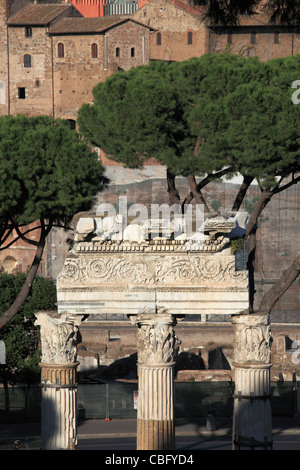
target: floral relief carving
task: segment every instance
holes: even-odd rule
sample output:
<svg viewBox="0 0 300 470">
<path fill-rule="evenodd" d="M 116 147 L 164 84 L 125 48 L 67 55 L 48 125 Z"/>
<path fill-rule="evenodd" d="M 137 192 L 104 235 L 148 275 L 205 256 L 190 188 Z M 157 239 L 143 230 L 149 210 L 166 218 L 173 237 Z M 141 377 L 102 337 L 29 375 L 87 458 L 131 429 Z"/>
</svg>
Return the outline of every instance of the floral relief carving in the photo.
<svg viewBox="0 0 300 470">
<path fill-rule="evenodd" d="M 270 363 L 271 355 L 271 342 L 272 344 L 271 329 L 269 319 L 263 316 L 253 315 L 245 315 L 233 316 L 232 321 L 235 332 L 235 361 L 238 363 L 262 363 L 266 364 Z"/>
<path fill-rule="evenodd" d="M 117 258 L 105 257 L 91 258 L 79 257 L 77 258 L 70 258 L 66 259 L 63 269 L 58 279 L 61 283 L 68 282 L 80 283 L 84 284 L 90 282 L 113 283 L 125 283 L 129 282 L 139 284 L 154 284 L 154 278 L 149 268 L 146 263 L 133 262 L 124 258 Z"/>
<path fill-rule="evenodd" d="M 70 364 L 76 361 L 77 349 L 78 326 L 65 315 L 57 316 L 59 315 L 52 315 L 48 312 L 40 312 L 36 314 L 37 319 L 35 325 L 40 326 L 40 331 L 42 347 L 42 362 L 50 364 Z"/>
<path fill-rule="evenodd" d="M 157 284 L 165 284 L 169 282 L 182 282 L 196 283 L 206 281 L 222 282 L 231 281 L 231 283 L 246 283 L 248 276 L 246 271 L 235 271 L 235 261 L 234 257 L 216 256 L 211 256 L 209 257 L 203 256 L 183 258 L 184 257 L 162 257 L 157 260 Z"/>
<path fill-rule="evenodd" d="M 175 337 L 173 327 L 175 321 L 171 315 L 160 315 L 154 314 L 152 315 L 139 315 L 135 322 L 139 326 L 138 335 L 138 360 L 139 364 L 166 364 L 174 361 L 174 353 Z"/>
</svg>

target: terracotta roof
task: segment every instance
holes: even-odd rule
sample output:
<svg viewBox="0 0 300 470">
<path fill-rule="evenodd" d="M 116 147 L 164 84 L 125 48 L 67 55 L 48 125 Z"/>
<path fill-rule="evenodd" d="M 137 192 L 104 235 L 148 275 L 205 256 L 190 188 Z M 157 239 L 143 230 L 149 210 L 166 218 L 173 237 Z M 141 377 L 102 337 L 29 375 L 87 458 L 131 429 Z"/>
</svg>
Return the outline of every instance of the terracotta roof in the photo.
<svg viewBox="0 0 300 470">
<path fill-rule="evenodd" d="M 69 9 L 75 8 L 69 4 L 31 4 L 17 13 L 13 16 L 9 18 L 8 23 L 10 25 L 47 25 L 62 13 Z"/>
<path fill-rule="evenodd" d="M 101 33 L 113 27 L 126 21 L 131 21 L 151 29 L 150 26 L 141 23 L 136 21 L 130 17 L 126 16 L 118 16 L 112 15 L 112 16 L 92 18 L 62 18 L 61 20 L 50 26 L 49 33 L 52 34 L 76 34 Z"/>
</svg>

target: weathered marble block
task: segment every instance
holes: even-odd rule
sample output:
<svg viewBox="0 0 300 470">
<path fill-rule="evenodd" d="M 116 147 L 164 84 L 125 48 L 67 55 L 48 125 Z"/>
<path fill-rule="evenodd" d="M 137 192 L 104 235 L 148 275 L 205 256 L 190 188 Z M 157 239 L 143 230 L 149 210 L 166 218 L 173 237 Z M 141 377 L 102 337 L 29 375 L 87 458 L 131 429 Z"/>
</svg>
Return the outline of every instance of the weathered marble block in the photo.
<svg viewBox="0 0 300 470">
<path fill-rule="evenodd" d="M 202 239 L 177 239 L 157 237 L 152 240 L 141 237 L 141 230 L 136 231 L 138 239 L 134 240 L 134 226 L 123 235 L 122 240 L 100 239 L 97 233 L 89 233 L 89 239 L 76 239 L 73 249 L 69 253 L 57 281 L 58 301 L 58 312 L 73 314 L 137 314 L 145 308 L 154 313 L 159 309 L 166 308 L 171 315 L 198 314 L 236 314 L 248 308 L 248 272 L 235 270 L 235 256 L 230 252 L 228 235 L 236 228 L 236 220 L 221 218 L 207 220 Z M 89 227 L 93 225 L 89 220 Z"/>
</svg>

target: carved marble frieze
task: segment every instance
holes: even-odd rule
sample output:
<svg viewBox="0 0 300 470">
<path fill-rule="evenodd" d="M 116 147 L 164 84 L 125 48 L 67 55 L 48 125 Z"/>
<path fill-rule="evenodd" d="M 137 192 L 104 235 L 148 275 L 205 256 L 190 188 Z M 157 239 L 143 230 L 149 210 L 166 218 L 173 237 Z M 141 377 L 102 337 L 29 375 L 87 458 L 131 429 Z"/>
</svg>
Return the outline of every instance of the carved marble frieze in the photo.
<svg viewBox="0 0 300 470">
<path fill-rule="evenodd" d="M 233 230 L 235 222 L 215 219 L 207 223 L 208 230 L 203 239 L 169 239 L 162 237 L 147 239 L 143 236 L 139 241 L 127 240 L 102 239 L 98 236 L 90 238 L 91 234 L 79 236 L 64 263 L 63 268 L 57 279 L 58 311 L 85 314 L 137 314 L 141 308 L 147 308 L 154 312 L 159 308 L 166 308 L 173 314 L 195 314 L 204 313 L 213 314 L 236 313 L 248 308 L 248 272 L 235 270 L 235 256 L 231 253 L 228 245 L 229 239 L 224 235 Z M 82 233 L 84 226 L 88 232 L 95 226 L 86 222 L 81 228 Z"/>
<path fill-rule="evenodd" d="M 231 285 L 247 286 L 248 278 L 247 271 L 235 271 L 235 256 L 180 256 L 142 257 L 138 255 L 133 256 L 96 256 L 86 256 L 70 257 L 66 259 L 63 269 L 58 278 L 58 286 L 69 285 L 96 285 L 94 284 L 105 285 L 109 284 L 122 286 L 130 284 L 150 287 L 171 285 L 199 286 L 214 283 L 227 283 Z"/>
</svg>

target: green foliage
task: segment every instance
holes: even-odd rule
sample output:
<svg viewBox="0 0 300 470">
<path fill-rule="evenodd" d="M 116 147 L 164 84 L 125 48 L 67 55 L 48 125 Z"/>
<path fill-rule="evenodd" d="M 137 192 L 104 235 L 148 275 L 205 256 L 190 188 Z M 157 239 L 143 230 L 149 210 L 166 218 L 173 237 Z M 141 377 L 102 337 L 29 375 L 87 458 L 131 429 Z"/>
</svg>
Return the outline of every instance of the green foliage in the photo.
<svg viewBox="0 0 300 470">
<path fill-rule="evenodd" d="M 94 89 L 94 105 L 85 105 L 79 110 L 78 121 L 80 131 L 88 140 L 104 149 L 106 153 L 116 160 L 132 168 L 142 166 L 148 158 L 153 157 L 167 164 L 171 160 L 180 158 L 182 143 L 185 139 L 184 124 L 177 92 L 168 78 L 169 65 L 165 63 L 154 62 L 125 72 L 114 74 L 104 82 L 97 85 Z"/>
<path fill-rule="evenodd" d="M 265 187 L 274 187 L 279 179 L 299 170 L 300 107 L 293 105 L 291 98 L 293 90 L 290 85 L 297 77 L 300 61 L 298 56 L 261 63 L 256 57 L 247 58 L 230 54 L 213 55 L 207 54 L 199 58 L 194 58 L 187 61 L 168 64 L 157 62 L 111 76 L 107 81 L 96 86 L 94 90 L 94 104 L 82 106 L 78 119 L 80 130 L 87 139 L 101 147 L 115 160 L 132 167 L 141 166 L 149 157 L 156 157 L 175 175 L 190 175 L 201 176 L 229 167 L 228 178 L 237 173 L 259 179 Z"/>
<path fill-rule="evenodd" d="M 24 381 L 28 383 L 39 380 L 39 376 L 40 370 L 38 364 L 40 360 L 39 339 L 39 330 L 34 324 L 36 318 L 34 314 L 40 310 L 54 310 L 56 307 L 56 287 L 52 280 L 39 277 L 37 277 L 32 287 L 31 292 L 22 307 L 9 324 L 0 330 L 0 339 L 4 341 L 6 346 L 6 357 L 7 365 L 5 371 L 5 375 L 11 382 Z M 16 276 L 9 274 L 2 274 L 0 277 L 0 314 L 4 313 L 17 295 L 25 280 L 25 274 L 20 274 Z"/>
<path fill-rule="evenodd" d="M 221 202 L 218 200 L 215 199 L 211 201 L 211 205 L 214 211 L 216 212 L 220 209 L 221 205 Z"/>
<path fill-rule="evenodd" d="M 299 57 L 276 60 L 265 63 L 240 58 L 237 63 L 230 57 L 225 55 L 220 59 L 220 63 L 228 62 L 232 74 L 227 74 L 225 69 L 225 75 L 219 79 L 213 68 L 202 83 L 197 100 L 189 116 L 190 124 L 201 143 L 197 157 L 198 164 L 204 168 L 213 164 L 216 169 L 221 168 L 227 164 L 233 166 L 239 173 L 259 179 L 263 186 L 267 188 L 276 187 L 278 180 L 300 170 L 300 108 L 292 103 L 291 97 L 292 93 L 291 84 L 296 78 L 296 71 L 299 67 Z M 213 88 L 214 79 L 219 95 L 208 91 Z M 209 80 L 207 92 L 203 93 L 204 82 Z"/>
<path fill-rule="evenodd" d="M 231 244 L 231 250 L 232 254 L 236 254 L 235 253 L 243 250 L 244 248 L 244 239 L 242 238 L 235 238 L 230 240 Z"/>
<path fill-rule="evenodd" d="M 76 131 L 71 130 L 67 122 L 62 120 L 54 120 L 49 117 L 43 116 L 29 118 L 22 115 L 17 116 L 0 116 L 0 215 L 1 219 L 15 217 L 18 223 L 29 223 L 43 217 L 58 221 L 69 221 L 77 211 L 89 209 L 97 192 L 101 190 L 105 181 L 103 177 L 103 170 L 96 153 L 92 153 L 89 146 L 83 141 Z"/>
</svg>

